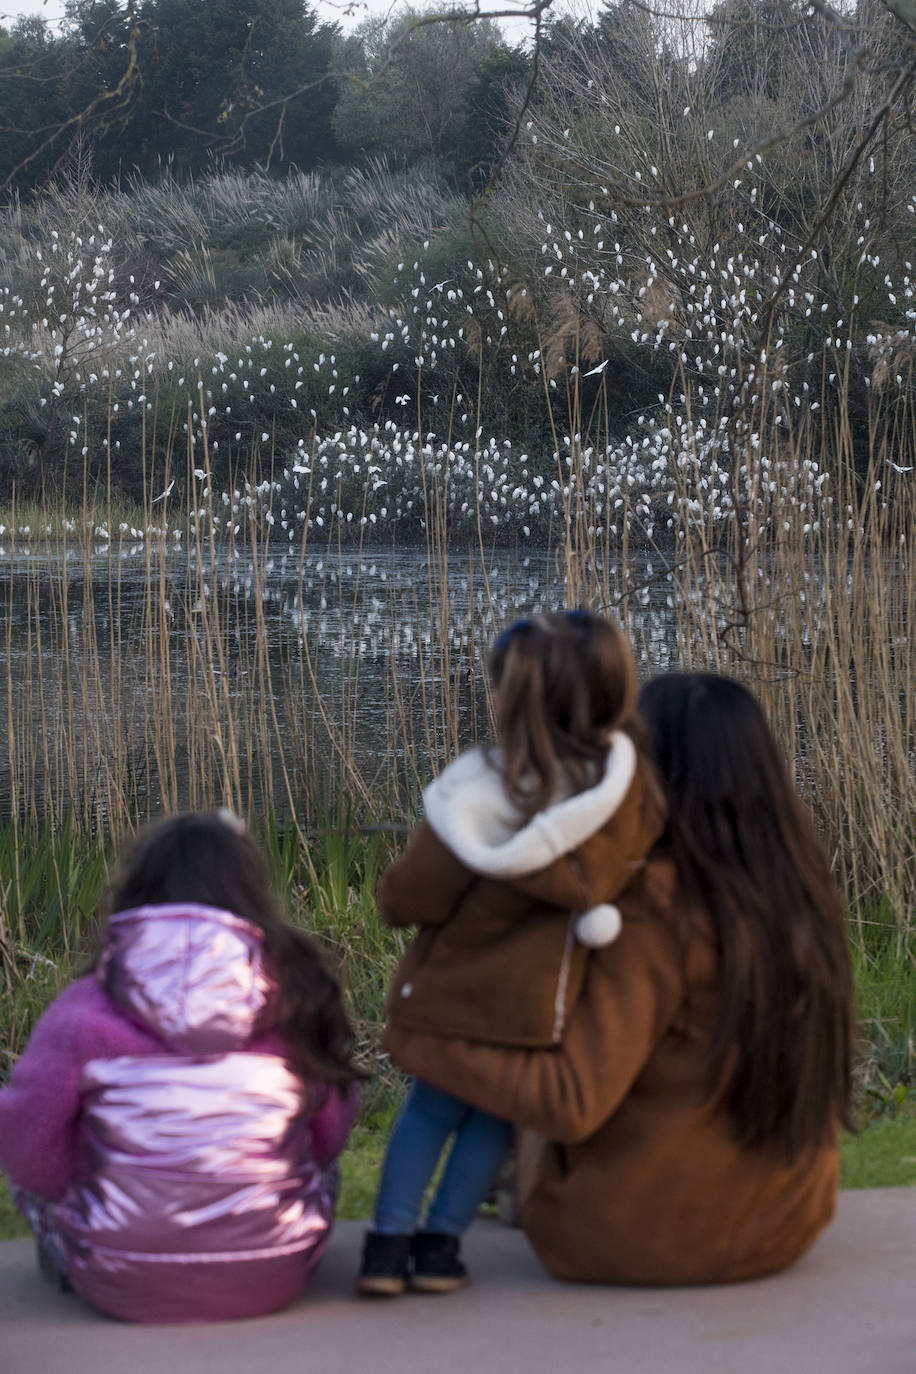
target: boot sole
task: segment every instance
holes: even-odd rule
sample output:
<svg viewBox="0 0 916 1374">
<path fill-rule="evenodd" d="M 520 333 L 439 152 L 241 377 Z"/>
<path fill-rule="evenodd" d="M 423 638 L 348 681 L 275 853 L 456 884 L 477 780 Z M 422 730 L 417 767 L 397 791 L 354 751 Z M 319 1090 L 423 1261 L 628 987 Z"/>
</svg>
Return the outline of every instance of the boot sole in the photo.
<svg viewBox="0 0 916 1374">
<path fill-rule="evenodd" d="M 407 1288 L 407 1283 L 405 1279 L 394 1276 L 364 1276 L 359 1279 L 357 1285 L 357 1291 L 360 1295 L 383 1297 L 395 1297 L 404 1294 Z"/>
<path fill-rule="evenodd" d="M 445 1294 L 460 1290 L 469 1284 L 469 1276 L 455 1277 L 430 1277 L 419 1275 L 412 1275 L 409 1285 L 412 1292 L 434 1294 Z"/>
</svg>

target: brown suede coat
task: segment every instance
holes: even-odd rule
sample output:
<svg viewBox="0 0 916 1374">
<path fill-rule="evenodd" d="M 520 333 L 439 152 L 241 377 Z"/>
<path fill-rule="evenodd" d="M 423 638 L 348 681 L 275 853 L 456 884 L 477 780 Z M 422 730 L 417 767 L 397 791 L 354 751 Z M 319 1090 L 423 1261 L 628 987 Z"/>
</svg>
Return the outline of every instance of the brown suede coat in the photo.
<svg viewBox="0 0 916 1374">
<path fill-rule="evenodd" d="M 747 1150 L 735 1142 L 725 1110 L 704 1101 L 706 1053 L 717 1007 L 717 962 L 712 939 L 680 919 L 674 873 L 666 859 L 653 858 L 619 900 L 624 926 L 618 941 L 589 957 L 578 1001 L 570 1012 L 561 1047 L 527 1052 L 414 1033 L 395 1023 L 388 1028 L 384 1043 L 393 1060 L 408 1072 L 539 1135 L 522 1139 L 520 1186 L 522 1226 L 547 1270 L 561 1279 L 639 1284 L 714 1283 L 750 1279 L 782 1269 L 804 1253 L 833 1215 L 837 1185 L 837 1148 L 832 1143 L 788 1164 L 773 1153 Z"/>
<path fill-rule="evenodd" d="M 402 856 L 381 876 L 378 892 L 379 911 L 390 925 L 422 928 L 396 969 L 387 1004 L 388 1022 L 399 1029 L 462 1037 L 498 1045 L 534 1048 L 558 1043 L 567 1015 L 578 999 L 591 951 L 577 941 L 573 927 L 575 916 L 599 903 L 610 902 L 632 881 L 664 826 L 663 816 L 637 770 L 615 814 L 577 847 L 538 870 L 507 879 L 476 874 L 449 849 L 425 821 L 413 834 Z"/>
</svg>

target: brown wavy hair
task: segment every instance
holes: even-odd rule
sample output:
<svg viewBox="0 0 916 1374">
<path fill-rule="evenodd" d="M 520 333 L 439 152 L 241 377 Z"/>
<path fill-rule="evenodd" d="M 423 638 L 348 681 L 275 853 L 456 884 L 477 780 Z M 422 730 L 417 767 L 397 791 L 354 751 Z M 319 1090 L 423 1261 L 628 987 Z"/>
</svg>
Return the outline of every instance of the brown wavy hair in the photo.
<svg viewBox="0 0 916 1374">
<path fill-rule="evenodd" d="M 489 656 L 489 673 L 496 692 L 497 727 L 502 751 L 500 766 L 506 793 L 526 819 L 545 808 L 563 789 L 576 793 L 595 785 L 601 778 L 608 752 L 610 730 L 625 727 L 639 743 L 635 714 L 638 687 L 632 652 L 622 629 L 608 618 L 579 610 L 566 613 L 545 613 L 516 622 L 497 638 Z"/>
<path fill-rule="evenodd" d="M 638 706 L 669 801 L 669 822 L 661 842 L 674 859 L 684 906 L 711 921 L 718 949 L 718 1014 L 708 1056 L 708 1095 L 721 1101 L 729 1112 L 737 1139 L 750 1148 L 777 1147 L 790 1162 L 803 1150 L 833 1141 L 838 1123 L 849 1124 L 853 991 L 844 915 L 826 858 L 759 705 L 747 690 L 728 678 L 706 673 L 673 673 L 655 678 L 643 688 Z"/>
<path fill-rule="evenodd" d="M 172 817 L 143 830 L 127 854 L 109 892 L 108 910 L 115 912 L 149 904 L 198 903 L 231 912 L 255 925 L 264 933 L 264 948 L 280 987 L 278 1029 L 286 1045 L 291 1066 L 305 1081 L 318 1079 L 342 1086 L 364 1076 L 353 1063 L 354 1035 L 345 1012 L 339 985 L 327 968 L 316 942 L 281 918 L 268 867 L 261 850 L 243 823 L 228 813 L 192 813 Z"/>
</svg>

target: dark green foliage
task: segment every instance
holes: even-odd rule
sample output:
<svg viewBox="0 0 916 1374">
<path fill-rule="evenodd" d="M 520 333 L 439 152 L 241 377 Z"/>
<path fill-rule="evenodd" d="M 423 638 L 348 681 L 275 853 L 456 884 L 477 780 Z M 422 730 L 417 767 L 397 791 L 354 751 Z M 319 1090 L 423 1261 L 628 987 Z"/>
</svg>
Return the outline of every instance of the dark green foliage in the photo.
<svg viewBox="0 0 916 1374">
<path fill-rule="evenodd" d="M 245 165 L 255 164 L 312 166 L 331 155 L 330 116 L 335 96 L 327 77 L 334 50 L 335 29 L 319 23 L 303 0 L 210 0 L 205 6 L 197 0 L 145 0 L 139 13 L 144 30 L 140 51 L 145 86 L 131 128 L 138 145 L 134 163 L 149 174 L 165 146 L 171 150 L 177 172 L 201 171 L 215 154 Z"/>
<path fill-rule="evenodd" d="M 135 170 L 154 177 L 168 167 L 183 175 L 202 172 L 219 159 L 245 166 L 311 167 L 333 156 L 335 149 L 330 124 L 337 88 L 328 77 L 340 43 L 335 25 L 321 24 L 304 0 L 141 0 L 133 13 L 118 0 L 74 0 L 66 33 L 56 38 L 37 23 L 20 24 L 11 36 L 0 29 L 0 181 L 13 181 L 21 190 L 33 187 L 58 166 L 78 135 L 91 144 L 96 175 L 108 181 Z"/>
<path fill-rule="evenodd" d="M 67 142 L 69 133 L 63 126 L 67 117 L 66 74 L 72 59 L 69 42 L 51 37 L 43 23 L 35 19 L 20 21 L 10 34 L 0 26 L 0 186 L 15 168 L 22 168 L 22 184 L 29 185 L 39 182 L 51 171 Z"/>
<path fill-rule="evenodd" d="M 438 11 L 421 11 L 405 8 L 388 20 L 367 19 L 347 49 L 340 98 L 332 121 L 341 152 L 357 161 L 380 153 L 412 164 L 431 156 L 444 166 L 467 171 L 469 151 L 476 163 L 491 156 L 495 120 L 493 110 L 475 111 L 474 102 L 487 92 L 479 85 L 484 67 L 496 52 L 507 52 L 493 23 L 423 22 Z M 490 128 L 489 145 L 481 134 Z M 477 119 L 476 133 L 469 125 Z M 494 72 L 490 84 L 499 80 Z"/>
<path fill-rule="evenodd" d="M 525 50 L 500 43 L 495 45 L 480 64 L 465 93 L 463 118 L 455 149 L 456 167 L 473 192 L 485 187 L 506 146 L 514 132 L 514 121 L 510 112 L 510 91 L 524 87 L 530 81 L 532 69 L 531 57 Z"/>
<path fill-rule="evenodd" d="M 6 895 L 4 910 L 7 931 L 34 950 L 80 951 L 93 929 L 101 895 L 108 877 L 109 846 L 100 840 L 88 841 L 80 835 L 69 813 L 59 828 L 49 822 L 31 830 L 8 821 L 0 831 L 0 882 Z"/>
</svg>

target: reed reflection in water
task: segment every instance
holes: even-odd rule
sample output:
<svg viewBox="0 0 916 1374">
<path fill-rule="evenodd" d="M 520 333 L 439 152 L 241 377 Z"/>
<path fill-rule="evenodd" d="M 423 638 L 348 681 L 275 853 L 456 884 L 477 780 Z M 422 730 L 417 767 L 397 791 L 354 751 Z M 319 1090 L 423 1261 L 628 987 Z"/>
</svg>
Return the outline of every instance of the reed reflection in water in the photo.
<svg viewBox="0 0 916 1374">
<path fill-rule="evenodd" d="M 73 813 L 80 822 L 120 830 L 165 809 L 226 804 L 248 814 L 272 805 L 279 814 L 302 814 L 343 794 L 376 811 L 415 791 L 453 752 L 490 731 L 484 661 L 492 635 L 516 616 L 564 604 L 563 580 L 547 551 L 452 554 L 447 560 L 418 549 L 265 555 L 261 549 L 211 545 L 189 550 L 163 540 L 159 544 L 6 550 L 0 562 L 0 603 L 6 607 L 6 702 L 0 718 L 0 805 L 26 820 Z M 602 570 L 604 598 L 624 618 L 645 675 L 669 664 L 676 654 L 677 628 L 670 586 L 652 559 L 641 554 L 623 570 Z"/>
</svg>

